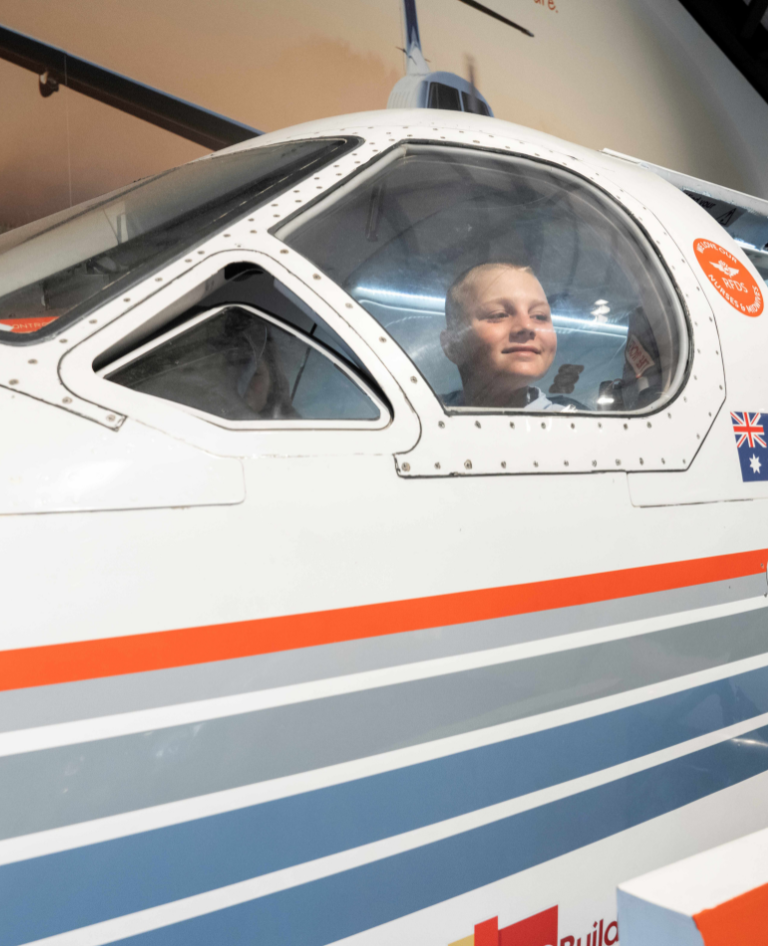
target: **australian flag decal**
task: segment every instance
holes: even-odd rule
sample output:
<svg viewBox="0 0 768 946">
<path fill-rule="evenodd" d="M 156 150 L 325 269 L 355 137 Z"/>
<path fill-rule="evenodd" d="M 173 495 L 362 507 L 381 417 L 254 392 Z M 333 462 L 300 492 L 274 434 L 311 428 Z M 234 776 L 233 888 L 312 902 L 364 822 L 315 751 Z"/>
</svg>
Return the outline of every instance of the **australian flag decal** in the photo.
<svg viewBox="0 0 768 946">
<path fill-rule="evenodd" d="M 731 412 L 730 414 L 740 463 L 743 481 L 768 480 L 768 436 L 765 431 L 765 426 L 762 420 L 763 414 L 746 412 Z"/>
</svg>

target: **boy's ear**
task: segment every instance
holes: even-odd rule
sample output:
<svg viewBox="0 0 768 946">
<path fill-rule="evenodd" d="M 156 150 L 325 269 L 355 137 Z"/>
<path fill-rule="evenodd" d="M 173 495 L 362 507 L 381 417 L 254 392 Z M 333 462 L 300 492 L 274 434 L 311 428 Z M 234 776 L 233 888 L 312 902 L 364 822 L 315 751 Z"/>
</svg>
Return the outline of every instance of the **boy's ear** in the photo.
<svg viewBox="0 0 768 946">
<path fill-rule="evenodd" d="M 447 329 L 441 330 L 440 338 L 441 346 L 446 357 L 453 363 L 458 364 L 456 359 L 457 355 L 457 350 L 456 341 L 454 333 Z"/>
</svg>

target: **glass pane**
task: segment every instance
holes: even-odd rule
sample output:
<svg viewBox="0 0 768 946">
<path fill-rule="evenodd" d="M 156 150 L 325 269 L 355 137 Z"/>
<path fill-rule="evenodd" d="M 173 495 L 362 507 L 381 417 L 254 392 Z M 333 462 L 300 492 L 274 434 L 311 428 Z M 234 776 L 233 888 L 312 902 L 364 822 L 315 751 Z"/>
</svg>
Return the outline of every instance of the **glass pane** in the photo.
<svg viewBox="0 0 768 946">
<path fill-rule="evenodd" d="M 472 97 L 466 92 L 462 90 L 461 97 L 464 112 L 472 112 L 483 115 L 488 116 L 490 115 L 488 107 L 480 97 L 476 95 L 473 104 Z"/>
<path fill-rule="evenodd" d="M 755 250 L 750 248 L 742 247 L 743 250 L 752 262 L 757 270 L 763 281 L 768 284 L 768 255 L 765 251 Z"/>
<path fill-rule="evenodd" d="M 415 146 L 403 149 L 355 191 L 327 204 L 303 224 L 300 220 L 280 232 L 286 242 L 313 261 L 357 299 L 398 340 L 448 408 L 610 411 L 641 411 L 660 404 L 674 392 L 685 370 L 687 341 L 684 316 L 672 284 L 641 231 L 626 214 L 596 188 L 566 171 L 522 158 L 447 148 Z"/>
<path fill-rule="evenodd" d="M 327 357 L 301 339 L 252 313 L 232 306 L 195 325 L 107 375 L 107 379 L 135 390 L 182 404 L 228 420 L 375 420 L 381 416 L 377 406 L 351 379 Z"/>
<path fill-rule="evenodd" d="M 440 83 L 432 82 L 429 88 L 429 98 L 428 107 L 431 108 L 460 111 L 461 108 L 458 90 L 449 86 Z"/>
<path fill-rule="evenodd" d="M 355 144 L 341 138 L 264 146 L 196 161 L 0 236 L 0 342 L 18 341 L 18 335 L 47 334 L 74 320 L 186 251 L 193 245 L 306 176 Z"/>
<path fill-rule="evenodd" d="M 300 330 L 337 354 L 343 361 L 350 363 L 377 395 L 383 397 L 376 382 L 350 347 L 301 299 L 270 273 L 251 261 L 245 260 L 238 263 L 231 263 L 212 279 L 215 288 L 194 306 L 174 319 L 173 327 L 215 307 L 226 304 L 239 304 L 254 307 Z M 166 333 L 172 326 L 166 325 L 157 330 L 152 338 Z M 150 341 L 148 337 L 141 339 L 140 345 Z"/>
</svg>

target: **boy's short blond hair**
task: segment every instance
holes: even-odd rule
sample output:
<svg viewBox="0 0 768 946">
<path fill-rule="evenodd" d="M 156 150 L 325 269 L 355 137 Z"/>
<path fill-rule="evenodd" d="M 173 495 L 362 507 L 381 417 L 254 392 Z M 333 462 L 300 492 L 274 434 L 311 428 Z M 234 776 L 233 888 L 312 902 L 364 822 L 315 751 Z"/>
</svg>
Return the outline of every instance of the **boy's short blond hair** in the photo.
<svg viewBox="0 0 768 946">
<path fill-rule="evenodd" d="M 479 276 L 486 272 L 494 270 L 505 269 L 534 275 L 533 271 L 530 266 L 517 264 L 509 261 L 486 262 L 474 266 L 460 274 L 454 281 L 449 288 L 446 295 L 445 308 L 446 323 L 449 330 L 459 324 L 462 316 L 465 312 L 467 301 Z"/>
</svg>

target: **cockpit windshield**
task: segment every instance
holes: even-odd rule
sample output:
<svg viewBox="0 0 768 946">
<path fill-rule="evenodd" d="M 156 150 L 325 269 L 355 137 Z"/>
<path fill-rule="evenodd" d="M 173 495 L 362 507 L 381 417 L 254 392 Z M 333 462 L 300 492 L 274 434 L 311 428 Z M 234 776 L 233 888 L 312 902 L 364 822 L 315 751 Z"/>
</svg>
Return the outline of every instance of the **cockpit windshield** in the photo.
<svg viewBox="0 0 768 946">
<path fill-rule="evenodd" d="M 395 150 L 339 193 L 278 230 L 276 234 L 344 287 L 402 346 L 448 410 L 508 409 L 634 412 L 657 408 L 678 390 L 687 365 L 687 328 L 678 296 L 650 241 L 625 211 L 582 177 L 554 165 L 521 157 L 469 149 L 413 144 Z"/>
<path fill-rule="evenodd" d="M 205 158 L 171 170 L 0 236 L 0 342 L 17 342 L 54 333 L 164 265 L 216 231 L 355 146 L 357 139 L 335 138 L 268 145 Z"/>
</svg>

